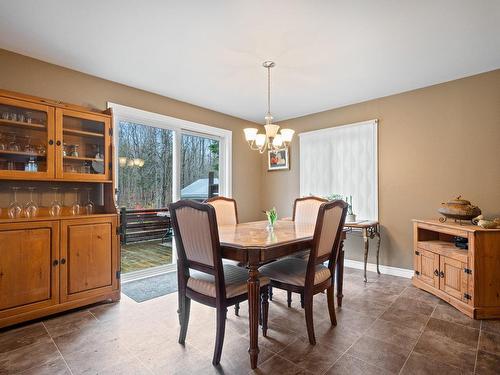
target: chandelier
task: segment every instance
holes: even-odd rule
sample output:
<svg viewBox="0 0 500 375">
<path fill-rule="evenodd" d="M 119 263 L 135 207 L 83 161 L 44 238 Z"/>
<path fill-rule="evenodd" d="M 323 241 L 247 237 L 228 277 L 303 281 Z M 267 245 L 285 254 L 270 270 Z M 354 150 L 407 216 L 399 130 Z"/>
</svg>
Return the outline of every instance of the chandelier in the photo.
<svg viewBox="0 0 500 375">
<path fill-rule="evenodd" d="M 280 126 L 272 123 L 273 119 L 270 109 L 270 71 L 276 64 L 272 61 L 266 61 L 261 65 L 268 70 L 268 109 L 265 118 L 265 134 L 259 133 L 257 128 L 245 128 L 244 131 L 245 137 L 251 149 L 263 153 L 266 149 L 275 150 L 287 149 L 293 137 L 295 131 L 291 129 L 283 129 L 278 133 Z"/>
</svg>

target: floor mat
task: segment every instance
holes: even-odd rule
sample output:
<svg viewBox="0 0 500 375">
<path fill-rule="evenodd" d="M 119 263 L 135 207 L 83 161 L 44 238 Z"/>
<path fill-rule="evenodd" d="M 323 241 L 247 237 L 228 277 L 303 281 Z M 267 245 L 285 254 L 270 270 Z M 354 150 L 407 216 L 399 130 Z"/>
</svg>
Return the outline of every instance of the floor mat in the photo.
<svg viewBox="0 0 500 375">
<path fill-rule="evenodd" d="M 169 272 L 169 273 L 128 282 L 122 284 L 122 293 L 123 293 L 137 302 L 142 302 L 172 293 L 177 291 L 177 272 Z"/>
</svg>

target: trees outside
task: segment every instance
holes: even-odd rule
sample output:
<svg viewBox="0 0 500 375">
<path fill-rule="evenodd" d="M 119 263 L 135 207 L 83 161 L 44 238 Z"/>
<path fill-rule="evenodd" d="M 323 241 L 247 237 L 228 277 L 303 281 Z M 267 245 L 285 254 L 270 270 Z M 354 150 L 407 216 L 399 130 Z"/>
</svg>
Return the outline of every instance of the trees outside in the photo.
<svg viewBox="0 0 500 375">
<path fill-rule="evenodd" d="M 120 206 L 133 209 L 166 207 L 172 200 L 173 181 L 172 176 L 173 150 L 173 140 L 174 132 L 170 130 L 121 121 L 119 125 L 119 141 L 118 154 L 121 159 L 118 175 L 118 202 Z M 208 173 L 214 171 L 218 178 L 219 148 L 219 141 L 192 135 L 183 135 L 181 143 L 181 187 L 184 187 L 201 178 L 208 178 Z M 134 160 L 142 160 L 143 162 L 134 164 Z"/>
</svg>

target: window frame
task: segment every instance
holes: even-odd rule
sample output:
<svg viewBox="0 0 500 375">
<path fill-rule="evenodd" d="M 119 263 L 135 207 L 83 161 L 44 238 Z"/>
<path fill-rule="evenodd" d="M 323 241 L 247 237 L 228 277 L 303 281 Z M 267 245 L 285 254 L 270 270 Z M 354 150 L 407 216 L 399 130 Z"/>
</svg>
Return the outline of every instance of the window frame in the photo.
<svg viewBox="0 0 500 375">
<path fill-rule="evenodd" d="M 115 129 L 113 143 L 113 170 L 115 181 L 117 181 L 118 167 L 118 146 L 119 138 L 117 129 L 120 121 L 126 121 L 143 125 L 156 127 L 173 131 L 173 183 L 174 181 L 172 201 L 174 202 L 180 199 L 180 170 L 181 138 L 183 134 L 203 137 L 217 140 L 220 142 L 219 153 L 219 194 L 232 198 L 232 131 L 208 125 L 185 120 L 139 109 L 111 102 L 107 102 L 107 107 L 112 109 L 113 115 L 113 129 Z"/>
</svg>

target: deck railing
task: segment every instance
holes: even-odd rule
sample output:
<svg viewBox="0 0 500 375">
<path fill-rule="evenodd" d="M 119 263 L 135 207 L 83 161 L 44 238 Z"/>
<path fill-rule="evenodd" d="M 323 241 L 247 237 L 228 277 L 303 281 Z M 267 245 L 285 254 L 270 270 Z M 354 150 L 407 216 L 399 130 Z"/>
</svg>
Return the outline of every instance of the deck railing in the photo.
<svg viewBox="0 0 500 375">
<path fill-rule="evenodd" d="M 172 227 L 168 208 L 146 209 L 133 209 L 121 208 L 120 212 L 121 218 L 121 243 L 124 244 L 150 240 L 159 239 L 166 240 L 172 236 Z"/>
</svg>

